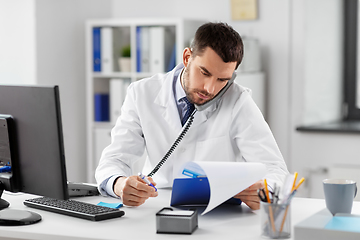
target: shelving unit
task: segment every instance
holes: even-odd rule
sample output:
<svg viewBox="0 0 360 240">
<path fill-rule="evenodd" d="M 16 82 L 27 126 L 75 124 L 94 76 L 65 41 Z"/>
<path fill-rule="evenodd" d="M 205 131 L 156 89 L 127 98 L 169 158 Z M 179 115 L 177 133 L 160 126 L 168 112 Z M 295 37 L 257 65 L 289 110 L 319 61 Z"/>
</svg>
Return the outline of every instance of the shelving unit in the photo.
<svg viewBox="0 0 360 240">
<path fill-rule="evenodd" d="M 159 72 L 152 71 L 138 72 L 138 55 L 140 47 L 138 33 L 138 28 L 152 28 L 158 27 L 162 28 L 169 33 L 172 37 L 169 44 L 173 46 L 173 52 L 164 51 L 166 56 L 170 56 L 176 65 L 182 62 L 182 53 L 184 48 L 188 46 L 195 33 L 196 29 L 206 21 L 195 20 L 175 19 L 99 19 L 86 21 L 86 78 L 87 84 L 86 88 L 87 96 L 86 102 L 87 108 L 87 182 L 95 182 L 94 173 L 99 161 L 102 150 L 110 143 L 110 132 L 115 123 L 114 118 L 104 121 L 95 121 L 95 102 L 94 98 L 95 94 L 108 94 L 110 99 L 115 96 L 112 82 L 121 81 L 116 83 L 121 85 L 125 88 L 130 83 L 152 75 Z M 120 49 L 130 44 L 131 48 L 130 71 L 124 71 L 117 65 L 117 60 L 120 56 Z M 101 70 L 94 71 L 94 61 L 99 52 L 104 55 L 101 64 Z M 106 62 L 102 62 L 110 54 L 103 54 L 109 52 L 109 46 L 111 50 L 110 59 Z M 100 30 L 101 34 L 100 38 L 94 33 L 94 29 Z M 119 95 L 123 96 L 127 93 L 119 91 Z M 110 103 L 110 116 L 112 107 Z M 93 40 L 101 40 L 99 43 Z M 165 67 L 163 72 L 168 71 Z M 101 32 L 104 29 L 107 31 Z"/>
</svg>

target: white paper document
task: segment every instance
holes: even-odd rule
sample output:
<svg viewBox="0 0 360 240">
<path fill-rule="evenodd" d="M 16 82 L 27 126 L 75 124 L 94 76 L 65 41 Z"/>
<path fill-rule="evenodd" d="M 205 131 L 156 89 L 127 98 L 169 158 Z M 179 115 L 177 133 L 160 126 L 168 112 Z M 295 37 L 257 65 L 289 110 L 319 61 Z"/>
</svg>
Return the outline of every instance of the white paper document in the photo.
<svg viewBox="0 0 360 240">
<path fill-rule="evenodd" d="M 202 214 L 202 216 L 216 207 L 250 186 L 264 177 L 266 173 L 266 166 L 261 163 L 237 162 L 190 162 L 184 165 L 184 166 L 178 174 L 176 178 L 187 178 L 183 173 L 184 168 L 190 172 L 200 173 L 200 175 L 206 175 L 208 179 L 210 187 L 210 199 L 206 209 Z"/>
</svg>

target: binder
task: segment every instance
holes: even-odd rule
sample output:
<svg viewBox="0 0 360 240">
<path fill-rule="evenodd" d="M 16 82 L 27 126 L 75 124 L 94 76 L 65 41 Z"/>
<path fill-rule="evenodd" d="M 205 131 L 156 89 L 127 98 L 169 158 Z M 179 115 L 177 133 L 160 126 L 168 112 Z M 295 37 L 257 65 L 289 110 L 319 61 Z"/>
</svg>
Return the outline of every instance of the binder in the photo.
<svg viewBox="0 0 360 240">
<path fill-rule="evenodd" d="M 176 44 L 174 44 L 170 57 L 169 61 L 168 62 L 167 70 L 166 71 L 168 72 L 172 70 L 174 67 L 175 69 L 176 63 Z"/>
<path fill-rule="evenodd" d="M 164 30 L 164 39 L 164 61 L 165 59 L 164 71 L 171 71 L 176 65 L 176 52 L 175 37 L 175 33 L 171 27 L 165 27 Z"/>
<path fill-rule="evenodd" d="M 149 52 L 150 58 L 150 65 L 149 63 L 150 72 L 155 73 L 163 72 L 168 70 L 170 65 L 170 61 L 174 61 L 175 53 L 171 56 L 174 50 L 175 40 L 175 33 L 173 33 L 169 27 L 149 27 L 150 48 Z M 171 67 L 175 65 L 171 63 Z"/>
<path fill-rule="evenodd" d="M 126 79 L 110 79 L 110 122 L 115 125 L 116 122 L 118 118 L 121 114 L 121 109 L 126 96 L 128 86 L 130 85 L 131 81 L 132 80 Z"/>
<path fill-rule="evenodd" d="M 154 73 L 164 72 L 164 68 L 165 60 L 164 58 L 165 54 L 165 48 L 164 50 L 165 42 L 165 31 L 164 27 L 151 27 L 149 31 L 150 41 L 150 71 Z"/>
<path fill-rule="evenodd" d="M 121 79 L 110 79 L 110 122 L 113 124 L 115 124 L 117 120 L 121 113 L 121 109 L 124 97 L 123 96 L 123 80 Z"/>
<path fill-rule="evenodd" d="M 95 121 L 109 121 L 109 94 L 97 93 L 95 93 L 94 100 L 94 115 Z"/>
<path fill-rule="evenodd" d="M 113 35 L 112 28 L 110 27 L 102 27 L 101 30 L 101 48 L 102 62 L 101 60 L 102 68 L 102 72 L 105 73 L 111 73 L 113 70 L 113 58 L 114 60 L 113 53 Z"/>
<path fill-rule="evenodd" d="M 197 178 L 184 178 L 174 179 L 171 200 L 171 206 L 194 205 L 207 205 L 209 201 L 210 197 L 210 188 L 209 183 L 207 177 L 201 177 Z"/>
<path fill-rule="evenodd" d="M 180 178 L 174 179 L 172 190 L 171 202 L 170 205 L 173 206 L 205 206 L 209 203 L 210 197 L 210 187 L 209 182 L 207 177 L 198 177 L 196 178 Z M 226 201 L 222 204 L 239 205 L 243 202 L 239 199 L 231 198 Z"/>
<path fill-rule="evenodd" d="M 95 28 L 93 28 L 93 71 L 96 72 L 100 72 L 101 70 L 101 28 L 97 27 Z"/>
<path fill-rule="evenodd" d="M 263 178 L 266 173 L 266 167 L 263 163 L 227 162 L 205 161 L 194 161 L 192 162 L 188 162 L 176 170 L 176 175 L 173 182 L 171 201 L 171 205 L 181 205 L 204 204 L 204 195 L 209 196 L 209 199 L 206 208 L 202 214 L 203 215 L 220 205 L 224 203 L 236 204 L 237 205 L 241 203 L 241 200 L 232 198 L 237 194 Z M 206 195 L 207 191 L 211 194 Z"/>
<path fill-rule="evenodd" d="M 141 72 L 150 72 L 150 42 L 149 31 L 149 27 L 142 27 L 141 34 Z"/>
<path fill-rule="evenodd" d="M 141 47 L 142 31 L 142 27 L 137 27 L 136 30 L 136 66 L 137 72 L 142 72 L 141 61 Z"/>
</svg>

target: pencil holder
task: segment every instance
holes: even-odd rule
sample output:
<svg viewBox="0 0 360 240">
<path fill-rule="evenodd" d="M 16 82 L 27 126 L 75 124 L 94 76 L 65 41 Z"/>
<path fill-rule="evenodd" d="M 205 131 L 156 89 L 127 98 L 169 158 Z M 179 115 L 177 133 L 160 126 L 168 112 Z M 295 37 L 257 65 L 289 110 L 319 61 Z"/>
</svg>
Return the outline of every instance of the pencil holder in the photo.
<svg viewBox="0 0 360 240">
<path fill-rule="evenodd" d="M 261 222 L 261 231 L 262 237 L 274 239 L 282 239 L 289 238 L 291 234 L 291 211 L 290 204 L 270 204 L 265 202 L 261 202 L 260 210 Z"/>
</svg>

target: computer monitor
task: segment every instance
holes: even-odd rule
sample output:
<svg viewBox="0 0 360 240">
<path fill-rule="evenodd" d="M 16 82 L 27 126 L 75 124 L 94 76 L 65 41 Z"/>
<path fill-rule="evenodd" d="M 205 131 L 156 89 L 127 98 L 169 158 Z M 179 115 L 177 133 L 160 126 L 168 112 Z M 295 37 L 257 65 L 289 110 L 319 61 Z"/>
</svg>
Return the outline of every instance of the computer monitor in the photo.
<svg viewBox="0 0 360 240">
<path fill-rule="evenodd" d="M 58 86 L 45 87 L 35 86 L 18 86 L 0 85 L 0 124 L 1 122 L 0 132 L 0 165 L 12 165 L 11 172 L 0 172 L 0 182 L 3 189 L 13 192 L 22 192 L 60 199 L 68 199 L 69 195 L 67 185 L 67 181 L 61 117 L 59 90 Z M 11 155 L 6 154 L 7 142 L 12 146 Z M 10 136 L 6 136 L 6 132 L 10 133 Z"/>
</svg>

